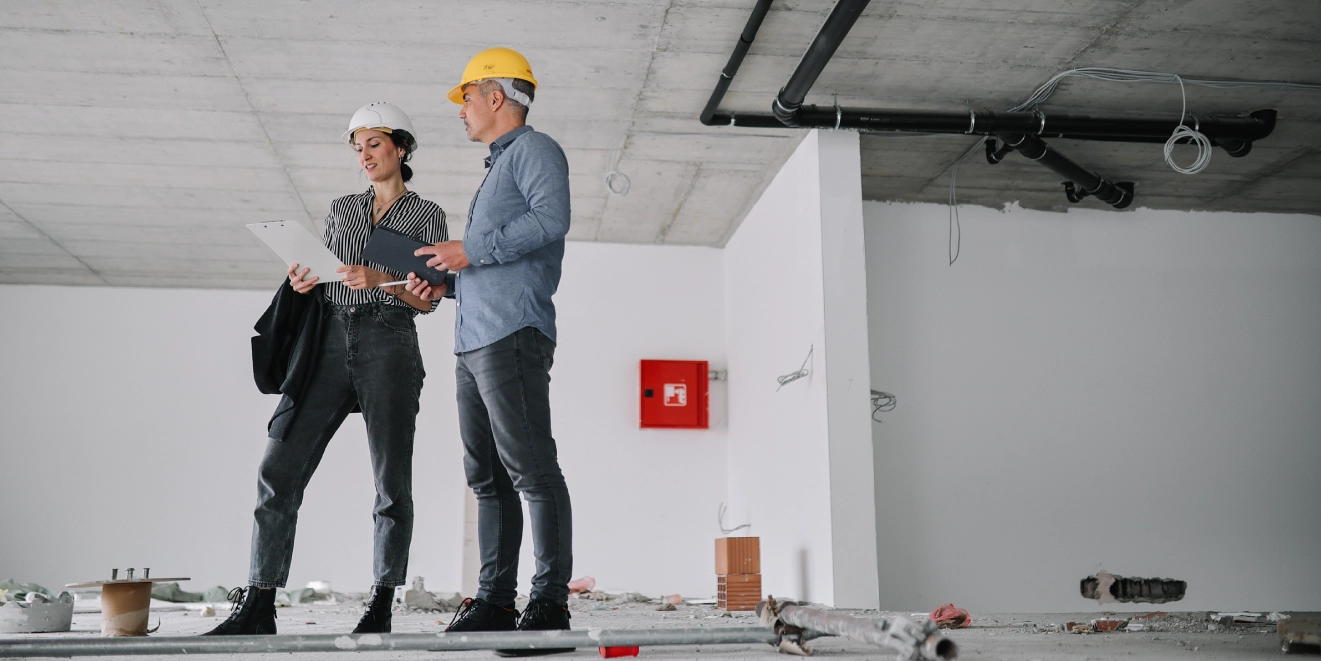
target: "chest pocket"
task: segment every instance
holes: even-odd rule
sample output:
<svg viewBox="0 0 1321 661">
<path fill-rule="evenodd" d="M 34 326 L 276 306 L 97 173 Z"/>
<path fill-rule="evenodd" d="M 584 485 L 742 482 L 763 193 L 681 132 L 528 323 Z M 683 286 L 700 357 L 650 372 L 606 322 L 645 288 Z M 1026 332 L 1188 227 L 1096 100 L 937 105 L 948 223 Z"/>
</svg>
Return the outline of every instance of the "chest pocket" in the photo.
<svg viewBox="0 0 1321 661">
<path fill-rule="evenodd" d="M 477 196 L 477 200 L 488 200 L 494 197 L 500 187 L 501 181 L 507 174 L 504 168 L 497 164 L 488 173 Z"/>
</svg>

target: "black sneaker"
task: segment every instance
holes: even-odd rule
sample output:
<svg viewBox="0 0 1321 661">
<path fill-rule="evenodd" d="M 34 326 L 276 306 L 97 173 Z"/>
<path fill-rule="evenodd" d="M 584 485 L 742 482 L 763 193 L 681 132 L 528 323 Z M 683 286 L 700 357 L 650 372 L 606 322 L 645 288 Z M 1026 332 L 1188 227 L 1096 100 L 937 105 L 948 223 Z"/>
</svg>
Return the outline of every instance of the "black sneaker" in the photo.
<svg viewBox="0 0 1321 661">
<path fill-rule="evenodd" d="M 203 636 L 256 635 L 276 635 L 275 589 L 261 589 L 253 585 L 247 588 L 235 588 L 227 595 L 232 604 L 231 614 L 226 620 L 212 630 L 202 634 Z"/>
<path fill-rule="evenodd" d="M 481 598 L 469 598 L 464 601 L 445 631 L 450 632 L 485 631 L 513 631 L 517 629 L 519 613 L 512 604 L 505 606 L 496 606 Z"/>
<path fill-rule="evenodd" d="M 567 606 L 539 599 L 534 599 L 529 602 L 517 624 L 517 631 L 539 631 L 570 630 L 570 614 Z M 520 657 L 572 652 L 575 648 L 518 649 L 497 650 L 496 655 L 504 657 Z"/>
</svg>

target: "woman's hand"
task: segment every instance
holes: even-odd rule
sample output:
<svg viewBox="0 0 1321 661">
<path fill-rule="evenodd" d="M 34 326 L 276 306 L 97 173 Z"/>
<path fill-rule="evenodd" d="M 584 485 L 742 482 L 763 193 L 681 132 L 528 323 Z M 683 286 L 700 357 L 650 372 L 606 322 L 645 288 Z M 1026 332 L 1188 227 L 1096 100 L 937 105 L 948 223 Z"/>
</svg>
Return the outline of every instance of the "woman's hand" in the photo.
<svg viewBox="0 0 1321 661">
<path fill-rule="evenodd" d="M 353 290 L 361 290 L 376 287 L 391 280 L 387 274 L 364 266 L 354 265 L 339 267 L 336 272 L 345 274 L 342 282 Z"/>
<path fill-rule="evenodd" d="M 295 292 L 302 294 L 306 294 L 312 291 L 317 283 L 319 277 L 313 277 L 307 280 L 303 280 L 310 270 L 310 268 L 304 268 L 299 272 L 297 263 L 290 265 L 287 272 L 291 285 Z"/>
</svg>

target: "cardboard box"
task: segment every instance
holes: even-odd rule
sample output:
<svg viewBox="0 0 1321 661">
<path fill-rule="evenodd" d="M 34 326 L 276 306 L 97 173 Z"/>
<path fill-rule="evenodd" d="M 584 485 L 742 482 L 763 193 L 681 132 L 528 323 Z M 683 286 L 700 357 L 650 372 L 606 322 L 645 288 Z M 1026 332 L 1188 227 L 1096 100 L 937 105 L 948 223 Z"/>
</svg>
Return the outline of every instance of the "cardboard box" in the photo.
<svg viewBox="0 0 1321 661">
<path fill-rule="evenodd" d="M 730 537 L 716 539 L 716 575 L 755 574 L 760 573 L 759 546 L 759 537 Z"/>
</svg>

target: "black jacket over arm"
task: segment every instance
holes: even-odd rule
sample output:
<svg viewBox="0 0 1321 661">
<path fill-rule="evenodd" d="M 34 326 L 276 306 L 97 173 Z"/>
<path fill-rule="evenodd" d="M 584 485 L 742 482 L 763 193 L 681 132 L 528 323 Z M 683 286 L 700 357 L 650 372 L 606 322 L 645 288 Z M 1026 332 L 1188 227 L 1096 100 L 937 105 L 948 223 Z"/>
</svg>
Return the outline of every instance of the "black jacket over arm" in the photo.
<svg viewBox="0 0 1321 661">
<path fill-rule="evenodd" d="M 253 328 L 259 334 L 251 338 L 254 379 L 260 392 L 267 394 L 284 394 L 268 425 L 269 438 L 282 440 L 296 413 L 296 406 L 302 394 L 311 382 L 320 348 L 321 329 L 325 303 L 320 284 L 307 294 L 297 294 L 287 278 L 276 293 L 270 305 Z"/>
</svg>

